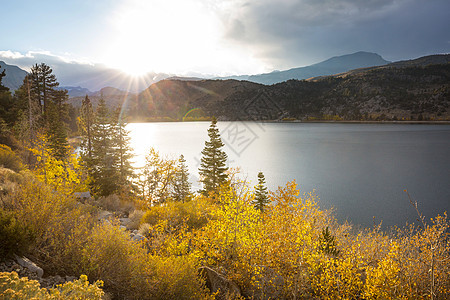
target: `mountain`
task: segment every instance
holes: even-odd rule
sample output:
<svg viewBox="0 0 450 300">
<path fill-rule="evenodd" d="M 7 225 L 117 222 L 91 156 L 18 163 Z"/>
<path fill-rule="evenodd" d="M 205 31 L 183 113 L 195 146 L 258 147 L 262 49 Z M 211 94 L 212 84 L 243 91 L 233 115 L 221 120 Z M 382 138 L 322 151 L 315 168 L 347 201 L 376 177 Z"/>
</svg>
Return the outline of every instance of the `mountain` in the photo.
<svg viewBox="0 0 450 300">
<path fill-rule="evenodd" d="M 137 94 L 125 91 L 112 87 L 105 87 L 98 91 L 81 94 L 77 96 L 71 97 L 69 98 L 68 103 L 72 105 L 77 108 L 81 107 L 83 98 L 84 100 L 87 94 L 95 108 L 99 101 L 102 96 L 109 107 L 114 108 L 121 106 L 123 103 L 127 103 L 130 101 L 136 101 Z"/>
<path fill-rule="evenodd" d="M 77 87 L 69 86 L 60 86 L 56 88 L 60 90 L 67 90 L 68 92 L 69 98 L 78 97 L 83 97 L 87 95 L 89 96 L 93 94 L 89 89 L 78 86 Z"/>
<path fill-rule="evenodd" d="M 236 93 L 247 91 L 254 91 L 263 85 L 244 81 L 230 80 L 199 80 L 195 81 L 175 80 L 162 80 L 152 85 L 137 96 L 136 101 L 130 101 L 127 105 L 126 110 L 134 119 L 145 120 L 163 117 L 167 117 L 173 119 L 181 119 L 189 113 L 193 109 L 198 108 L 195 116 L 205 116 L 215 109 L 214 107 L 223 103 L 229 97 Z"/>
<path fill-rule="evenodd" d="M 169 74 L 151 72 L 138 77 L 130 75 L 119 70 L 114 69 L 101 65 L 77 64 L 66 64 L 61 63 L 57 65 L 50 65 L 52 68 L 60 84 L 64 86 L 78 86 L 89 89 L 91 91 L 97 91 L 105 87 L 113 87 L 122 90 L 127 90 L 131 92 L 139 92 L 145 89 L 153 83 L 157 82 L 160 80 L 170 77 Z"/>
<path fill-rule="evenodd" d="M 0 71 L 1 73 L 4 69 L 5 70 L 6 76 L 2 79 L 2 84 L 7 87 L 13 92 L 21 86 L 25 77 L 27 74 L 27 72 L 18 67 L 13 65 L 9 65 L 2 61 L 0 61 Z"/>
<path fill-rule="evenodd" d="M 99 64 L 95 64 L 72 62 L 68 62 L 56 57 L 42 54 L 35 57 L 26 57 L 16 63 L 21 66 L 26 67 L 30 67 L 37 63 L 45 63 L 51 67 L 61 87 L 68 87 L 71 91 L 72 96 L 79 96 L 78 92 L 85 93 L 81 89 L 85 88 L 91 91 L 96 91 L 108 86 L 114 87 L 123 90 L 127 90 L 131 92 L 139 92 L 145 89 L 153 83 L 171 76 L 170 74 L 150 72 L 141 76 L 133 76 L 122 71 Z M 14 59 L 3 58 L 6 62 L 0 62 L 2 69 L 8 67 L 7 74 L 5 81 L 13 91 L 21 85 L 26 72 L 17 67 Z"/>
<path fill-rule="evenodd" d="M 336 74 L 355 69 L 376 66 L 385 65 L 391 62 L 385 60 L 379 55 L 374 53 L 364 52 L 361 51 L 351 54 L 333 57 L 329 59 L 319 63 L 304 67 L 290 69 L 285 71 L 275 71 L 270 73 L 248 76 L 248 80 L 254 82 L 268 85 L 278 83 L 292 79 L 300 80 L 320 76 Z"/>
<path fill-rule="evenodd" d="M 292 80 L 268 86 L 247 81 L 227 80 L 210 80 L 194 81 L 164 80 L 152 85 L 127 104 L 126 110 L 131 117 L 140 120 L 148 120 L 158 116 L 181 120 L 183 116 L 192 111 L 201 111 L 203 116 L 215 116 L 223 120 L 265 120 L 296 119 L 300 120 L 323 119 L 358 120 L 450 120 L 450 55 L 426 57 L 406 62 L 399 62 L 381 66 L 355 70 L 331 76 L 324 76 L 310 80 Z"/>
</svg>

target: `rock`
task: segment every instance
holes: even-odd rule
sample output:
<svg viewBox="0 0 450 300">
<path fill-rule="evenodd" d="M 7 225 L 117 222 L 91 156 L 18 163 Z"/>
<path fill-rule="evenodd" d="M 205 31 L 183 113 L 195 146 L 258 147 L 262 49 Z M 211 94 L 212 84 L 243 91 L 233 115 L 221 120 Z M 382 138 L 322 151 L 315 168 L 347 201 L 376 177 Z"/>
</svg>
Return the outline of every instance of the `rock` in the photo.
<svg viewBox="0 0 450 300">
<path fill-rule="evenodd" d="M 74 195 L 77 199 L 84 203 L 91 200 L 91 196 L 89 191 L 85 192 L 75 192 Z"/>
<path fill-rule="evenodd" d="M 131 223 L 132 220 L 129 218 L 120 218 L 119 220 L 121 224 L 121 225 L 126 226 Z"/>
<path fill-rule="evenodd" d="M 38 266 L 31 261 L 27 258 L 25 257 L 21 257 L 15 256 L 17 263 L 23 267 L 27 269 L 33 273 L 36 273 L 40 279 L 42 277 L 44 273 L 43 269 Z"/>
<path fill-rule="evenodd" d="M 77 277 L 73 276 L 66 276 L 65 279 L 66 282 L 74 281 L 78 279 Z"/>
<path fill-rule="evenodd" d="M 208 267 L 200 267 L 199 270 L 200 275 L 206 279 L 206 285 L 209 289 L 212 294 L 218 292 L 215 299 L 233 299 L 241 297 L 241 292 L 238 286 L 233 282 L 227 279 L 223 276 L 214 270 Z"/>
<path fill-rule="evenodd" d="M 99 221 L 104 220 L 108 220 L 110 218 L 114 217 L 113 213 L 110 212 L 105 210 L 101 210 L 103 211 L 100 211 L 97 217 L 97 218 Z"/>
<path fill-rule="evenodd" d="M 132 239 L 132 240 L 137 241 L 145 241 L 146 239 L 143 235 L 139 234 L 137 234 L 133 236 Z"/>
</svg>

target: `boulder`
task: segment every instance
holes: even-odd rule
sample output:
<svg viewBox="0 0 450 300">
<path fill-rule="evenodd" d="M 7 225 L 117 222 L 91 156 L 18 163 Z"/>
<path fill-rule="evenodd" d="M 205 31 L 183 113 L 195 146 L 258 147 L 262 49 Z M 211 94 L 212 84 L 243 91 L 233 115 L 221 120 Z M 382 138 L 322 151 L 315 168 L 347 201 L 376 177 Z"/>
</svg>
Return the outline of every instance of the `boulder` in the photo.
<svg viewBox="0 0 450 300">
<path fill-rule="evenodd" d="M 206 267 L 200 267 L 199 270 L 200 275 L 206 280 L 206 285 L 212 294 L 217 292 L 216 299 L 235 299 L 241 297 L 241 292 L 238 286 L 233 282 L 227 279 L 223 276 L 214 270 L 210 268 L 205 266 Z"/>
<path fill-rule="evenodd" d="M 114 214 L 108 211 L 104 210 L 100 211 L 97 217 L 99 221 L 106 220 L 107 220 L 114 217 Z"/>
<path fill-rule="evenodd" d="M 31 272 L 37 274 L 37 275 L 40 279 L 42 277 L 44 273 L 43 269 L 38 266 L 26 257 L 21 257 L 15 256 L 17 263 L 23 267 L 27 269 Z"/>
</svg>

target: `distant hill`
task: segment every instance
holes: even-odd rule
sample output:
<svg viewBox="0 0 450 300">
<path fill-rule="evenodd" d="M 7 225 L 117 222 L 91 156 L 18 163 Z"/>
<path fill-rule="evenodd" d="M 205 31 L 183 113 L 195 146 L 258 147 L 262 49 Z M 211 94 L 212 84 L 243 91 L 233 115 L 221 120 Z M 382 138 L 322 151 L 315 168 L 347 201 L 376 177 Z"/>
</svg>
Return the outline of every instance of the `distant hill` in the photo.
<svg viewBox="0 0 450 300">
<path fill-rule="evenodd" d="M 27 74 L 27 72 L 18 67 L 13 65 L 9 65 L 2 61 L 0 61 L 0 71 L 1 73 L 4 69 L 5 70 L 6 76 L 2 79 L 2 84 L 7 87 L 13 92 L 19 88 L 22 84 L 24 79 Z"/>
<path fill-rule="evenodd" d="M 56 89 L 63 90 L 67 90 L 68 92 L 69 98 L 78 97 L 83 97 L 87 95 L 89 96 L 93 94 L 92 93 L 89 89 L 78 86 L 77 87 L 69 86 L 60 86 Z"/>
<path fill-rule="evenodd" d="M 127 90 L 131 92 L 139 92 L 145 89 L 153 83 L 171 76 L 169 74 L 157 73 L 151 72 L 139 77 L 135 77 L 121 71 L 100 65 L 91 65 L 74 64 L 65 66 L 63 70 L 61 66 L 54 67 L 54 73 L 62 86 L 78 86 L 89 89 L 91 91 L 96 91 L 108 86 L 123 90 Z"/>
<path fill-rule="evenodd" d="M 283 71 L 273 71 L 273 72 L 256 75 L 241 75 L 222 77 L 216 79 L 225 79 L 245 80 L 257 83 L 268 85 L 274 84 L 286 81 L 291 79 L 295 79 L 299 80 L 306 79 L 313 77 L 331 75 L 340 73 L 359 68 L 378 66 L 387 64 L 391 62 L 385 60 L 379 55 L 375 53 L 363 52 L 362 51 L 351 54 L 333 57 L 319 63 L 308 66 L 290 69 Z"/>
<path fill-rule="evenodd" d="M 378 54 L 366 52 L 357 52 L 355 53 L 341 56 L 337 56 L 316 64 L 304 67 L 290 69 L 285 71 L 278 71 L 265 74 L 248 76 L 249 81 L 260 83 L 268 85 L 278 83 L 292 79 L 300 80 L 320 76 L 336 74 L 359 68 L 378 66 L 387 64 L 391 62 L 385 60 Z"/>
<path fill-rule="evenodd" d="M 80 97 L 91 91 L 96 91 L 108 86 L 132 92 L 140 92 L 148 87 L 152 84 L 165 79 L 196 81 L 203 80 L 205 78 L 191 77 L 182 77 L 174 76 L 170 74 L 150 72 L 142 76 L 135 77 L 118 70 L 99 64 L 85 64 L 51 60 L 50 62 L 44 60 L 40 62 L 49 63 L 61 86 L 66 88 L 69 92 L 69 97 Z M 334 57 L 322 62 L 306 67 L 296 68 L 284 71 L 275 71 L 267 74 L 231 76 L 218 78 L 224 80 L 230 79 L 245 80 L 265 84 L 272 84 L 282 82 L 291 79 L 306 79 L 312 77 L 335 74 L 345 72 L 352 69 L 382 65 L 390 62 L 383 60 L 378 54 L 365 52 L 356 52 L 358 53 Z M 15 66 L 7 65 L 15 68 L 11 72 L 11 83 L 8 83 L 13 90 L 18 88 L 21 84 L 26 72 Z M 19 69 L 23 72 L 19 76 L 15 75 Z"/>
<path fill-rule="evenodd" d="M 179 120 L 188 112 L 194 109 L 201 110 L 205 115 L 218 117 L 223 120 L 263 120 L 300 119 L 381 120 L 450 120 L 450 70 L 449 55 L 443 56 L 425 57 L 403 63 L 397 63 L 364 69 L 359 69 L 332 76 L 324 76 L 310 80 L 292 80 L 269 86 L 246 81 L 228 80 L 210 80 L 194 81 L 164 80 L 154 84 L 138 95 L 135 102 L 131 101 L 126 108 L 131 117 L 142 120 L 156 116 L 164 116 Z"/>
<path fill-rule="evenodd" d="M 195 81 L 175 80 L 162 80 L 152 85 L 138 95 L 136 101 L 129 102 L 127 108 L 128 114 L 139 120 L 146 120 L 150 118 L 157 118 L 162 116 L 174 119 L 181 119 L 192 109 L 199 108 L 204 112 L 209 111 L 213 111 L 215 106 L 226 101 L 227 98 L 238 92 L 251 91 L 258 89 L 261 85 L 254 83 L 244 81 L 230 80 L 199 80 Z"/>
<path fill-rule="evenodd" d="M 111 87 L 105 87 L 98 91 L 87 94 L 93 105 L 95 107 L 98 103 L 101 97 L 103 97 L 109 107 L 114 108 L 121 106 L 125 103 L 125 104 L 131 101 L 136 101 L 137 94 L 128 92 L 118 89 Z M 68 102 L 72 105 L 77 108 L 81 107 L 83 99 L 85 99 L 86 94 L 82 94 L 74 97 L 70 97 Z"/>
</svg>

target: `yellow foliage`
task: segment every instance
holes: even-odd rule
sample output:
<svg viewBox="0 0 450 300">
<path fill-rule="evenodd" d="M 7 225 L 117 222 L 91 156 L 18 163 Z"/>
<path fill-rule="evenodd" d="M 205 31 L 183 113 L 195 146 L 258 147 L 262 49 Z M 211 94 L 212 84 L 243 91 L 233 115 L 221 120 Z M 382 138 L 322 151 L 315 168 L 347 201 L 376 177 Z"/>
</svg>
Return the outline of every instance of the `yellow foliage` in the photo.
<svg viewBox="0 0 450 300">
<path fill-rule="evenodd" d="M 25 299 L 48 300 L 64 300 L 94 299 L 101 300 L 104 294 L 101 288 L 103 284 L 101 281 L 97 281 L 90 285 L 86 275 L 81 275 L 79 280 L 68 282 L 51 289 L 40 288 L 38 281 L 26 278 L 20 278 L 16 272 L 0 272 L 0 299 Z"/>
<path fill-rule="evenodd" d="M 319 210 L 314 193 L 304 194 L 301 198 L 294 182 L 290 182 L 270 195 L 271 204 L 261 213 L 253 208 L 250 202 L 252 195 L 245 192 L 238 192 L 229 186 L 222 188 L 217 196 L 220 205 L 214 206 L 213 219 L 195 234 L 194 250 L 204 264 L 211 266 L 237 283 L 245 292 L 247 296 L 257 298 L 285 298 L 354 299 L 358 298 L 371 299 L 416 299 L 429 298 L 432 292 L 436 298 L 445 298 L 448 293 L 450 285 L 449 266 L 450 240 L 448 236 L 448 223 L 446 216 L 433 219 L 433 225 L 426 226 L 423 230 L 413 227 L 408 230 L 400 230 L 397 235 L 387 235 L 380 230 L 380 226 L 355 233 L 348 224 L 338 225 L 328 211 Z M 329 240 L 332 235 L 334 251 L 325 251 L 323 232 L 326 227 Z"/>
<path fill-rule="evenodd" d="M 46 136 L 40 135 L 37 143 L 34 148 L 28 149 L 35 155 L 37 162 L 34 171 L 38 179 L 53 187 L 53 189 L 66 195 L 70 195 L 74 192 L 87 190 L 86 182 L 83 179 L 83 173 L 81 167 L 81 162 L 80 157 L 73 153 L 64 161 L 59 160 L 50 154 L 51 152 L 48 146 L 48 140 Z"/>
</svg>

